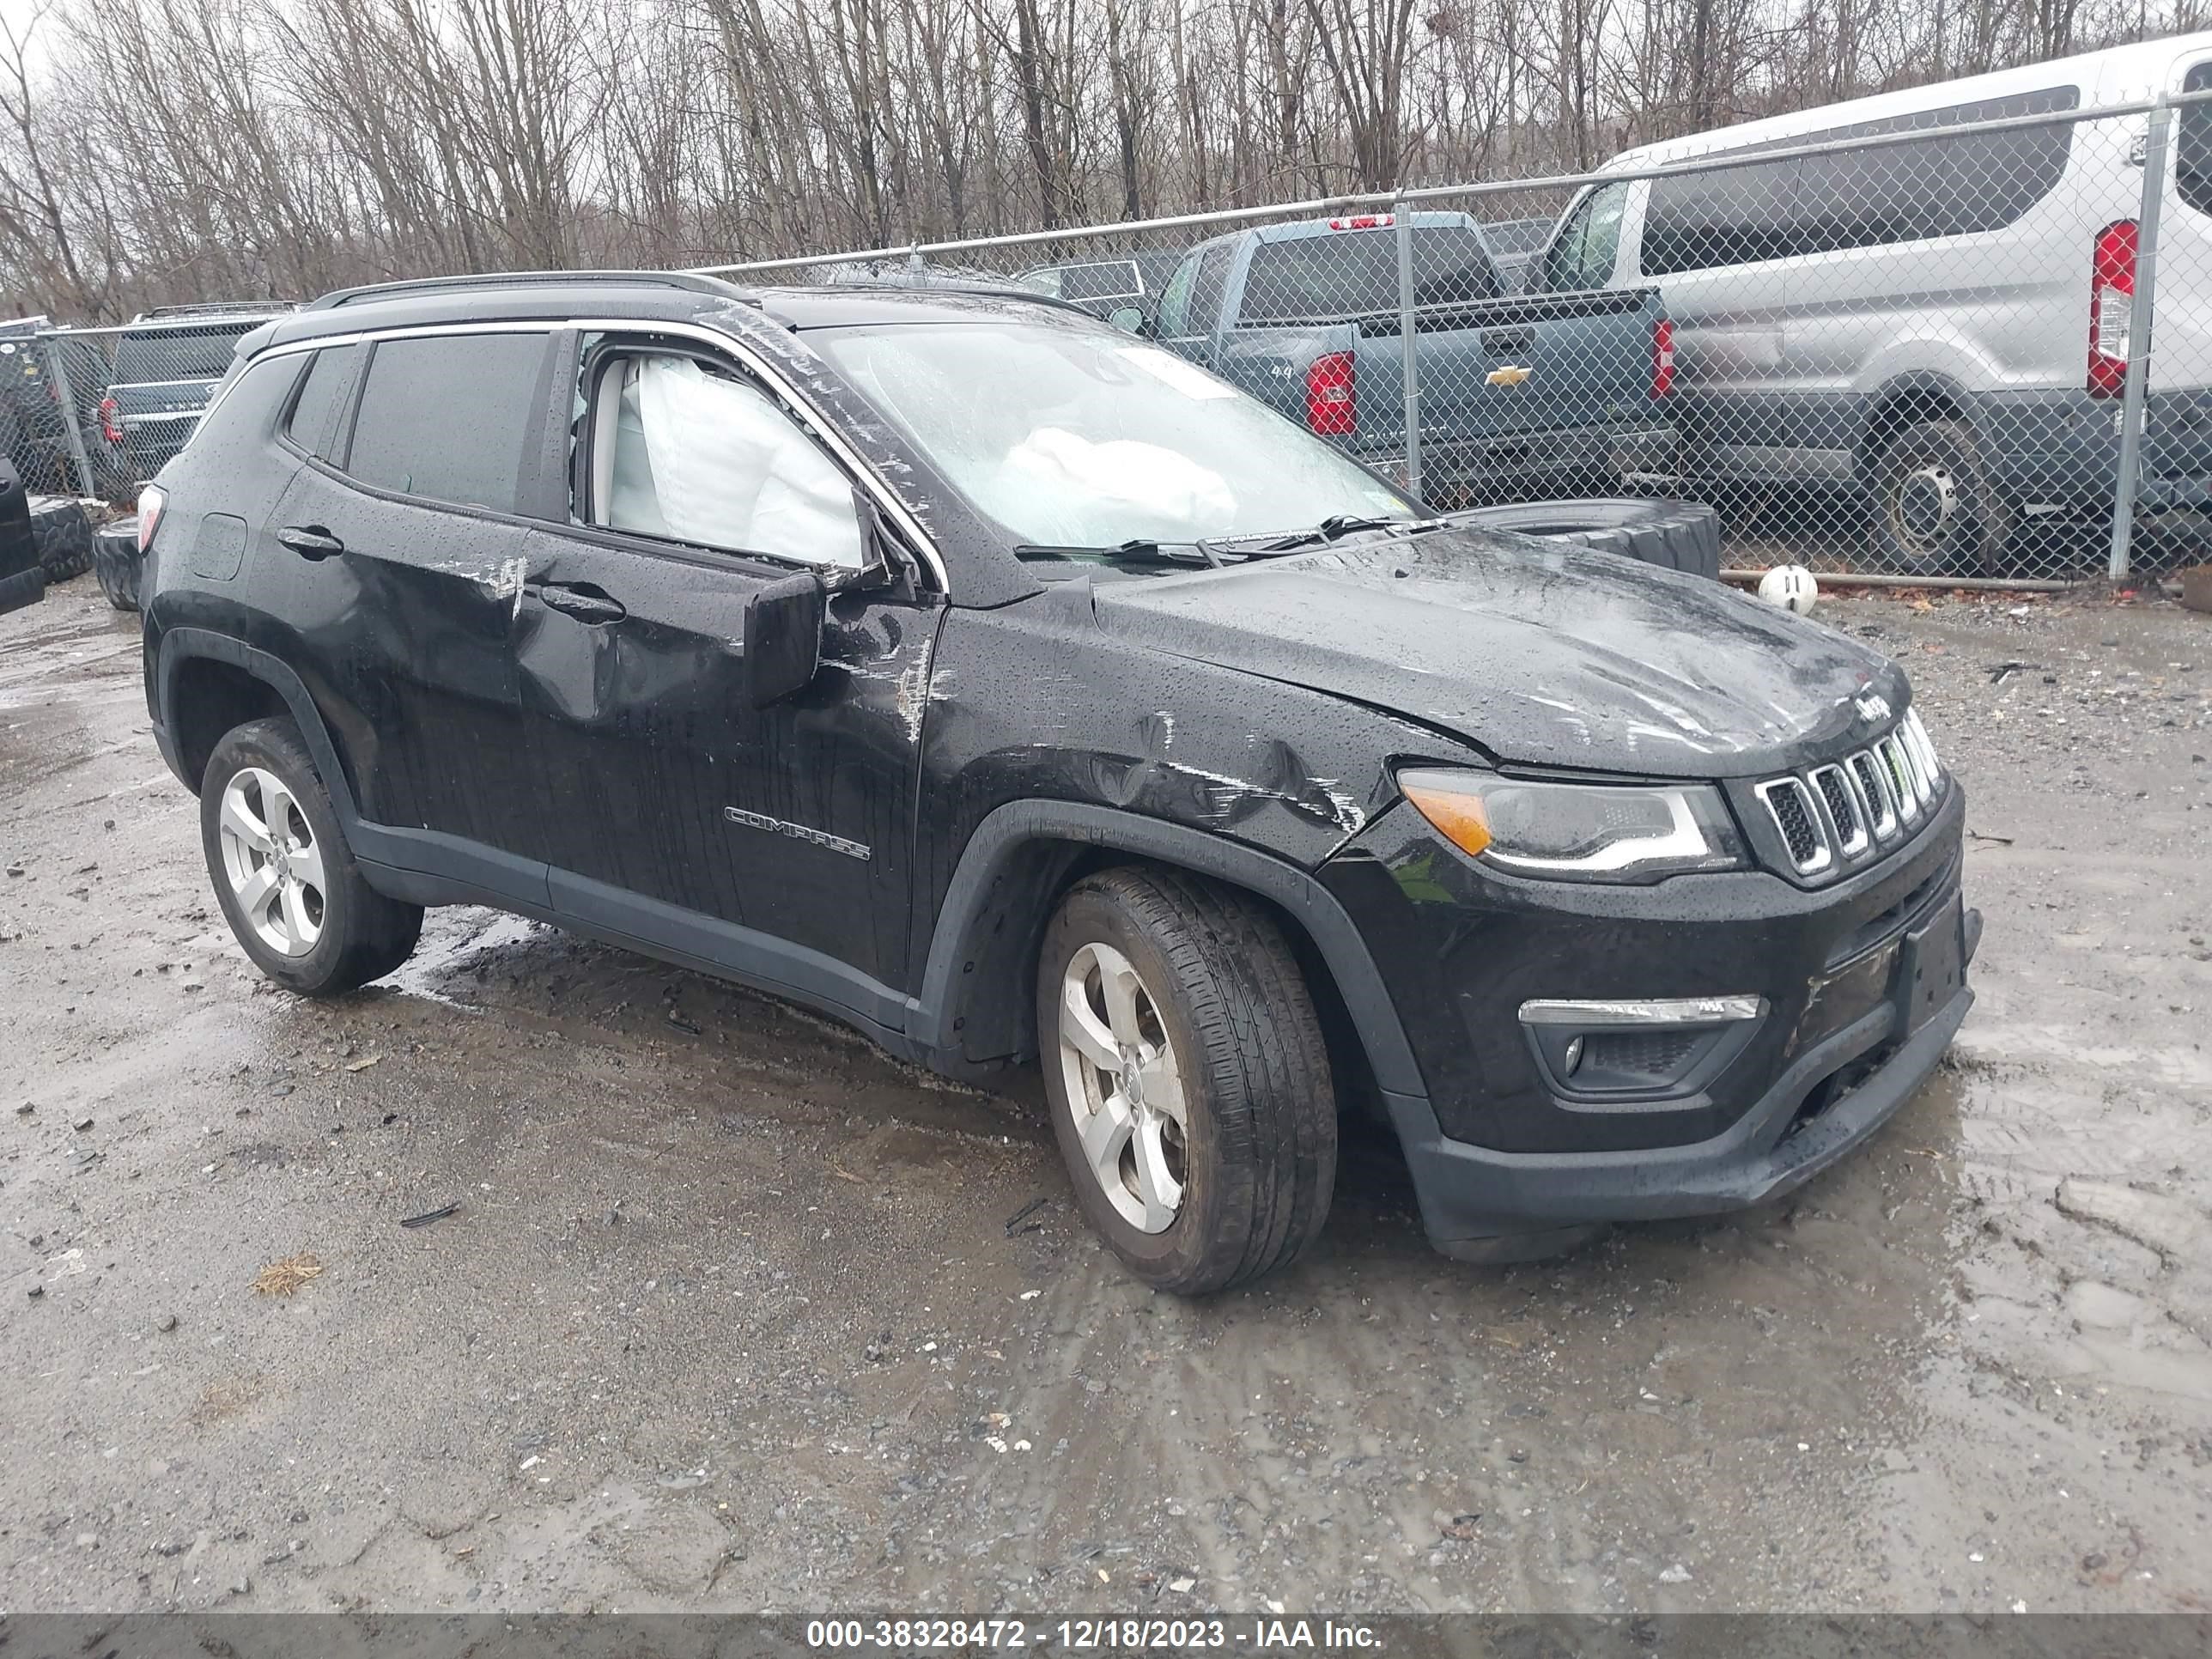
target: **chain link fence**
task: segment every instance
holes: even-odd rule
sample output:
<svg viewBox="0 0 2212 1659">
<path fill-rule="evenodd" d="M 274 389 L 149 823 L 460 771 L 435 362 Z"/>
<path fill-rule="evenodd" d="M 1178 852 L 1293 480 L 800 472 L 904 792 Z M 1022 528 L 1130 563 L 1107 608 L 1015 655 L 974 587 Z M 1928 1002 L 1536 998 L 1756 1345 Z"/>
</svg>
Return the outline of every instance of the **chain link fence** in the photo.
<svg viewBox="0 0 2212 1659">
<path fill-rule="evenodd" d="M 125 503 L 183 446 L 230 362 L 236 339 L 279 309 L 257 304 L 166 308 L 144 314 L 127 325 L 95 328 L 54 328 L 40 317 L 0 325 L 0 448 L 29 491 Z"/>
<path fill-rule="evenodd" d="M 1891 113 L 1843 125 L 1818 111 L 1628 152 L 1592 173 L 1419 190 L 711 268 L 751 280 L 1014 286 L 1057 296 L 1205 367 L 1407 485 L 1435 507 L 1584 495 L 1666 495 L 1710 500 L 1722 513 L 1729 565 L 1748 570 L 1783 562 L 1911 580 L 2069 580 L 2166 570 L 2212 556 L 2212 58 L 2179 74 L 2178 93 L 2123 102 L 2064 80 L 2065 65 L 2015 72 L 2000 94 L 1960 101 L 1940 86 L 1884 100 Z M 105 330 L 0 324 L 0 444 L 32 489 L 126 501 L 188 438 L 240 336 L 276 307 L 179 308 Z"/>
<path fill-rule="evenodd" d="M 2014 93 L 1959 103 L 1939 87 L 1887 100 L 1897 113 L 1842 126 L 1818 112 L 1627 153 L 1590 174 L 1447 187 L 710 269 L 747 280 L 1017 285 L 1056 295 L 1204 366 L 1412 488 L 1434 507 L 1571 495 L 1668 495 L 1710 500 L 1721 512 L 1732 568 L 1802 562 L 1818 571 L 1917 580 L 2069 581 L 2167 569 L 2212 556 L 2212 61 L 2173 95 L 2122 103 L 2026 70 Z"/>
</svg>

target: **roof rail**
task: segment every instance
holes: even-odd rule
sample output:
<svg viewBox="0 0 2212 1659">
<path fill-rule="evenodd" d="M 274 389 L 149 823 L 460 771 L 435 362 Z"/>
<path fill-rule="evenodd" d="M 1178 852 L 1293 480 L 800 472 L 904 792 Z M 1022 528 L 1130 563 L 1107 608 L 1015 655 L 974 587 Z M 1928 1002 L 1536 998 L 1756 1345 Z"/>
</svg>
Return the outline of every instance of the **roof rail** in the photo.
<svg viewBox="0 0 2212 1659">
<path fill-rule="evenodd" d="M 296 301 L 207 301 L 157 306 L 138 313 L 132 319 L 134 323 L 187 317 L 202 314 L 215 315 L 246 313 L 275 316 L 296 309 Z"/>
<path fill-rule="evenodd" d="M 786 292 L 853 293 L 950 294 L 1013 300 L 1070 312 L 1099 321 L 1098 315 L 1079 302 L 1021 285 L 1010 278 L 1001 283 L 976 278 L 915 283 L 889 276 L 868 276 L 813 284 L 787 285 Z"/>
<path fill-rule="evenodd" d="M 500 272 L 403 280 L 335 290 L 313 300 L 305 308 L 313 311 L 416 294 L 432 294 L 479 289 L 597 284 L 668 286 L 757 306 L 760 301 L 751 292 L 722 279 L 678 271 L 589 270 Z"/>
</svg>

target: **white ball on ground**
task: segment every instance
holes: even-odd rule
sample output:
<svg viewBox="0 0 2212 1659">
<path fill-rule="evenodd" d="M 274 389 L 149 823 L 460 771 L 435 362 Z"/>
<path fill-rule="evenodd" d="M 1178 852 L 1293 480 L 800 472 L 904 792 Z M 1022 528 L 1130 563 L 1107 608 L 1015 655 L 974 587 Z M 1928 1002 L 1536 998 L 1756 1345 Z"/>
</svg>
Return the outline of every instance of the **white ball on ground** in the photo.
<svg viewBox="0 0 2212 1659">
<path fill-rule="evenodd" d="M 1761 599 L 1801 616 L 1812 611 L 1820 594 L 1814 574 L 1805 567 L 1792 564 L 1772 568 L 1762 577 L 1757 591 Z"/>
</svg>

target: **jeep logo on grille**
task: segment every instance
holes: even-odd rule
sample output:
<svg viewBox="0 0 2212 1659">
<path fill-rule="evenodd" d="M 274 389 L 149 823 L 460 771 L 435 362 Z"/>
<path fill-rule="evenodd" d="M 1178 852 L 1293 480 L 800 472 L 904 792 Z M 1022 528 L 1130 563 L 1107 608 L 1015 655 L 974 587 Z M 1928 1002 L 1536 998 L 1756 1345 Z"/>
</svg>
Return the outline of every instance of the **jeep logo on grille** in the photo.
<svg viewBox="0 0 2212 1659">
<path fill-rule="evenodd" d="M 1891 714 L 1891 707 L 1884 697 L 1878 694 L 1868 693 L 1858 696 L 1856 701 L 1856 711 L 1862 721 L 1869 725 L 1876 724 L 1887 720 Z"/>
</svg>

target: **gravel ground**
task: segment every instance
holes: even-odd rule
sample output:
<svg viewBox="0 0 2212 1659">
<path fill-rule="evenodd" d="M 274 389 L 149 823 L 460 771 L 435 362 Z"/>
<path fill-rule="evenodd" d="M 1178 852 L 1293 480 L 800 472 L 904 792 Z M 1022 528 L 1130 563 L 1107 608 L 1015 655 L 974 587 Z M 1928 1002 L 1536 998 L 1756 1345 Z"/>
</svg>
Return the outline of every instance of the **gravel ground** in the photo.
<svg viewBox="0 0 2212 1659">
<path fill-rule="evenodd" d="M 392 981 L 334 1005 L 293 1000 L 248 971 L 206 889 L 192 803 L 146 736 L 136 618 L 110 612 L 85 578 L 0 627 L 0 1609 L 1041 1609 L 2204 1611 L 2212 1602 L 2212 620 L 2163 604 L 1894 597 L 1829 604 L 1822 617 L 1903 658 L 1970 799 L 1969 898 L 1986 913 L 1977 1007 L 1945 1069 L 1869 1147 L 1780 1206 L 1734 1218 L 1627 1230 L 1565 1263 L 1477 1271 L 1428 1253 L 1390 1147 L 1356 1146 L 1322 1248 L 1291 1273 L 1203 1304 L 1154 1296 L 1130 1282 L 1075 1218 L 1031 1077 L 989 1095 L 933 1081 L 808 1014 L 544 927 L 470 910 L 434 913 L 419 956 Z M 304 1252 L 322 1269 L 287 1297 L 255 1291 L 264 1267 Z"/>
</svg>

